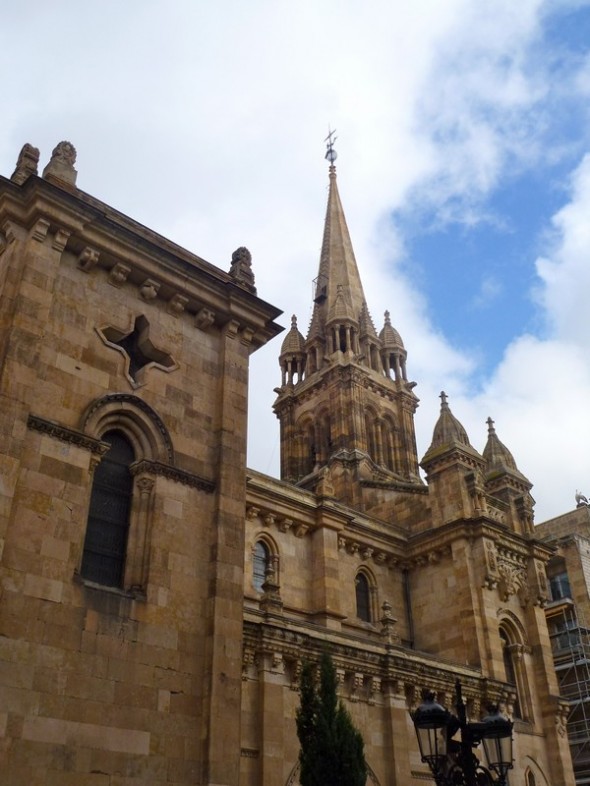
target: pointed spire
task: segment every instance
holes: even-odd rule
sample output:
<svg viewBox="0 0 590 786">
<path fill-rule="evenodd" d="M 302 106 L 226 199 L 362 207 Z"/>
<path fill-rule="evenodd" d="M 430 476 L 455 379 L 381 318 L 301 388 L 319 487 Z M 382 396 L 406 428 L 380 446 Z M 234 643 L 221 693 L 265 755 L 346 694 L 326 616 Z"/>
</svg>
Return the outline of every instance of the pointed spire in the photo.
<svg viewBox="0 0 590 786">
<path fill-rule="evenodd" d="M 433 432 L 433 437 L 431 445 L 427 453 L 435 449 L 458 444 L 471 447 L 466 430 L 459 421 L 452 413 L 448 403 L 448 397 L 444 391 L 440 393 L 441 405 L 440 415 Z"/>
<path fill-rule="evenodd" d="M 486 473 L 488 476 L 493 472 L 495 475 L 507 473 L 517 477 L 523 480 L 528 484 L 528 480 L 520 471 L 512 454 L 509 450 L 500 440 L 497 435 L 492 418 L 488 417 L 487 421 L 488 429 L 488 437 L 486 445 L 483 452 L 483 457 L 486 463 Z"/>
<path fill-rule="evenodd" d="M 281 351 L 281 356 L 288 353 L 297 353 L 304 352 L 304 339 L 297 326 L 297 319 L 296 315 L 293 315 L 291 321 L 291 328 L 287 334 L 282 344 Z"/>
<path fill-rule="evenodd" d="M 318 276 L 315 283 L 314 311 L 308 339 L 312 337 L 312 327 L 314 332 L 323 331 L 327 323 L 334 319 L 346 320 L 359 324 L 363 311 L 366 307 L 366 301 L 343 209 L 338 192 L 335 167 L 332 163 L 329 169 L 329 194 L 324 229 Z M 330 146 L 326 158 L 330 152 L 334 161 L 335 151 Z"/>
<path fill-rule="evenodd" d="M 386 310 L 384 313 L 384 326 L 380 332 L 379 337 L 383 343 L 384 347 L 389 349 L 390 348 L 403 349 L 404 347 L 403 342 L 399 333 L 391 324 L 390 316 L 390 312 Z"/>
<path fill-rule="evenodd" d="M 371 315 L 370 315 L 366 301 L 364 300 L 359 320 L 360 332 L 361 337 L 366 335 L 377 338 L 377 334 Z"/>
<path fill-rule="evenodd" d="M 442 457 L 449 454 L 460 455 L 471 464 L 475 463 L 483 467 L 483 457 L 470 443 L 466 430 L 460 422 L 451 411 L 445 391 L 440 393 L 441 403 L 440 415 L 434 428 L 432 442 L 420 464 L 426 471 Z"/>
<path fill-rule="evenodd" d="M 499 440 L 494 427 L 494 422 L 490 416 L 487 420 L 488 430 L 488 437 L 486 445 L 483 452 L 487 471 L 508 469 L 513 470 L 517 470 L 516 463 L 512 455 L 505 445 Z"/>
<path fill-rule="evenodd" d="M 282 371 L 282 386 L 295 384 L 303 379 L 305 370 L 305 358 L 304 339 L 297 326 L 297 317 L 293 314 L 291 322 L 291 328 L 287 334 L 282 344 L 279 361 Z"/>
</svg>

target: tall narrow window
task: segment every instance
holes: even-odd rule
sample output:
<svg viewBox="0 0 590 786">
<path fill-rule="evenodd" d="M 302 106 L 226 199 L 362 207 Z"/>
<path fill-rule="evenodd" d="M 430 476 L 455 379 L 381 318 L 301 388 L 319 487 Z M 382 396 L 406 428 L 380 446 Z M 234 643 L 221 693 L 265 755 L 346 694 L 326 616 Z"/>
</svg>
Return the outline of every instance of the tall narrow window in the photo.
<svg viewBox="0 0 590 786">
<path fill-rule="evenodd" d="M 266 575 L 270 564 L 270 551 L 268 547 L 264 542 L 259 540 L 256 543 L 253 556 L 253 585 L 257 592 L 262 592 L 262 587 L 266 579 Z"/>
<path fill-rule="evenodd" d="M 127 438 L 120 431 L 109 431 L 101 438 L 111 446 L 95 470 L 94 475 L 81 569 L 81 575 L 86 579 L 108 586 L 121 587 L 123 582 L 133 486 L 133 478 L 130 471 L 130 465 L 135 459 L 133 448 Z"/>
<path fill-rule="evenodd" d="M 514 687 L 516 697 L 514 702 L 513 715 L 517 718 L 522 718 L 520 705 L 517 675 L 512 650 L 513 648 L 505 631 L 501 628 L 500 633 L 500 638 L 502 646 L 503 658 L 505 671 L 506 681 Z"/>
<path fill-rule="evenodd" d="M 361 620 L 367 622 L 371 622 L 371 613 L 370 590 L 369 580 L 363 572 L 357 574 L 355 582 L 356 586 L 356 605 L 357 617 Z"/>
</svg>

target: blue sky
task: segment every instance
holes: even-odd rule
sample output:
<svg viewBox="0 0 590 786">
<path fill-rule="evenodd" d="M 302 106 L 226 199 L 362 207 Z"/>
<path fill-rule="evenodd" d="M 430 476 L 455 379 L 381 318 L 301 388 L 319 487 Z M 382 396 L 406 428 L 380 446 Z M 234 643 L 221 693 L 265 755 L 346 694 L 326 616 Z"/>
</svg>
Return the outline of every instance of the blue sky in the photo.
<svg viewBox="0 0 590 786">
<path fill-rule="evenodd" d="M 0 38 L 0 67 L 5 75 L 0 133 L 0 171 L 9 176 L 24 141 L 40 147 L 43 167 L 57 141 L 68 139 L 78 148 L 78 186 L 226 270 L 234 249 L 244 244 L 251 250 L 259 295 L 285 310 L 284 326 L 295 312 L 304 331 L 311 312 L 311 283 L 317 274 L 328 182 L 323 142 L 330 124 L 337 129 L 339 187 L 372 316 L 379 329 L 387 308 L 408 349 L 408 370 L 421 401 L 416 420 L 419 455 L 427 450 L 444 389 L 477 450 L 484 449 L 487 416 L 534 485 L 538 521 L 572 508 L 576 488 L 590 495 L 590 313 L 587 307 L 590 278 L 590 1 L 570 0 L 415 0 L 410 4 L 379 0 L 299 0 L 216 0 L 131 0 L 81 4 L 72 0 L 27 0 L 4 9 Z M 249 463 L 258 470 L 278 474 L 278 424 L 270 409 L 279 380 L 280 338 L 252 358 Z"/>
</svg>

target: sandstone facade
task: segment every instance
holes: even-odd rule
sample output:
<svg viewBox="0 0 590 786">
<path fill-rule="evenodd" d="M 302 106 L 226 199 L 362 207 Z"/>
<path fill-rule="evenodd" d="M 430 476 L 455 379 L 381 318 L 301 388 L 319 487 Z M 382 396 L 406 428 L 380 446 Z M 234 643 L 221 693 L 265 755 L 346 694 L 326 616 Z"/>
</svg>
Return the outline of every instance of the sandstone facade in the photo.
<svg viewBox="0 0 590 786">
<path fill-rule="evenodd" d="M 301 663 L 329 646 L 339 671 L 340 691 L 364 737 L 373 783 L 405 786 L 425 780 L 409 713 L 428 686 L 447 702 L 459 676 L 473 718 L 494 700 L 515 716 L 515 783 L 572 784 L 571 763 L 543 608 L 547 599 L 545 565 L 552 551 L 534 536 L 530 486 L 490 424 L 484 453 L 476 452 L 444 397 L 430 448 L 421 463 L 427 482 L 419 474 L 413 419 L 418 401 L 406 371 L 407 351 L 388 314 L 378 334 L 366 305 L 333 169 L 312 323 L 306 338 L 293 322 L 279 353 L 282 378 L 275 406 L 281 429 L 282 481 L 245 469 L 248 354 L 279 333 L 278 310 L 257 298 L 251 259 L 245 248 L 235 251 L 227 274 L 77 189 L 74 147 L 62 142 L 39 178 L 37 150 L 25 145 L 11 179 L 0 179 L 0 724 L 4 781 L 9 786 L 124 786 L 210 784 L 266 786 L 297 782 L 296 693 Z M 90 542 L 108 519 L 120 521 L 124 498 L 124 555 L 120 560 L 112 542 Z M 105 466 L 124 478 L 128 491 L 110 495 Z M 114 455 L 117 439 L 131 451 L 128 461 Z"/>
</svg>

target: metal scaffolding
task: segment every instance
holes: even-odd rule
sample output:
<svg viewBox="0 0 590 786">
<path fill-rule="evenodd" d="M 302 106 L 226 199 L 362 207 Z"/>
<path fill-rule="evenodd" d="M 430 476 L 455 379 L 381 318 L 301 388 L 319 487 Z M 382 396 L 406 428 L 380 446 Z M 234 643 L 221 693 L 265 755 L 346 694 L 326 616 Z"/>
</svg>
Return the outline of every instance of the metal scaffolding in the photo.
<svg viewBox="0 0 590 786">
<path fill-rule="evenodd" d="M 567 728 L 577 786 L 587 786 L 590 782 L 590 629 L 586 626 L 581 613 L 570 598 L 563 598 L 551 604 L 546 610 L 554 662 L 562 697 L 567 700 L 570 706 Z"/>
</svg>

